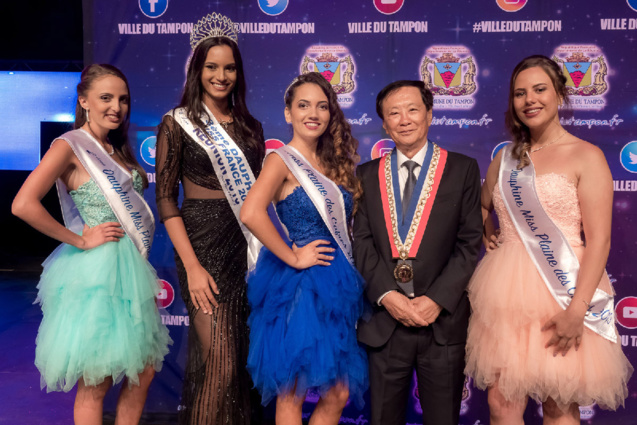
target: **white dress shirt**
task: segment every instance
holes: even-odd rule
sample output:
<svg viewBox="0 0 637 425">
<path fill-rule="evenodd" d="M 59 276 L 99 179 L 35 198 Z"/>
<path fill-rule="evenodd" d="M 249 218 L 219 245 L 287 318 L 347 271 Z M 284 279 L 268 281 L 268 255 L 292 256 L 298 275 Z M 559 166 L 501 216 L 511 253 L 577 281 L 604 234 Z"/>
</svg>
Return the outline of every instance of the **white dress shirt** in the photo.
<svg viewBox="0 0 637 425">
<path fill-rule="evenodd" d="M 411 160 L 409 158 L 398 150 L 397 151 L 397 156 L 398 172 L 400 192 L 400 198 L 402 202 L 402 198 L 404 189 L 408 176 L 409 171 L 407 167 L 403 166 L 406 161 Z M 414 174 L 417 180 L 418 179 L 425 157 L 427 150 L 428 142 L 426 142 L 424 146 L 411 158 L 412 161 L 416 162 L 418 166 L 414 168 Z"/>
<path fill-rule="evenodd" d="M 399 196 L 402 202 L 402 198 L 409 171 L 408 168 L 403 166 L 403 163 L 410 159 L 405 155 L 397 149 L 397 156 L 398 172 L 400 192 Z M 427 141 L 424 146 L 411 158 L 412 161 L 416 162 L 418 166 L 414 168 L 413 172 L 417 180 L 418 178 L 424 161 L 428 145 Z M 381 305 L 382 298 L 394 290 L 388 291 L 380 296 L 377 301 L 377 305 Z M 419 196 L 415 192 L 412 196 Z"/>
</svg>

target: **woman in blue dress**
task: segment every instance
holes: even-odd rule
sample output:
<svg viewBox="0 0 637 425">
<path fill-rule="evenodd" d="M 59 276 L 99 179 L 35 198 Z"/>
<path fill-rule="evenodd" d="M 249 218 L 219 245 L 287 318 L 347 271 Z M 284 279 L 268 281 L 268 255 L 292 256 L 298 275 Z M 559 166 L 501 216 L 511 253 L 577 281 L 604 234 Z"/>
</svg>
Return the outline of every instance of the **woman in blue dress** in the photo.
<svg viewBox="0 0 637 425">
<path fill-rule="evenodd" d="M 318 72 L 298 76 L 287 89 L 285 95 L 285 119 L 293 127 L 293 137 L 290 143 L 267 156 L 261 174 L 250 191 L 241 211 L 241 220 L 264 245 L 254 270 L 248 272 L 248 299 L 251 307 L 248 368 L 265 404 L 276 397 L 276 424 L 301 424 L 302 406 L 308 390 L 317 390 L 321 397 L 312 415 L 311 424 L 337 424 L 349 397 L 361 407 L 362 396 L 368 385 L 366 354 L 356 341 L 355 325 L 362 312 L 363 280 L 351 263 L 351 247 L 349 239 L 349 223 L 362 192 L 354 172 L 359 157 L 356 152 L 358 142 L 353 137 L 330 84 Z M 267 207 L 272 201 L 276 201 L 276 212 L 289 234 L 290 244 L 283 241 L 267 213 Z"/>
<path fill-rule="evenodd" d="M 37 335 L 35 363 L 41 373 L 41 385 L 49 391 L 69 391 L 78 383 L 73 416 L 76 424 L 102 424 L 103 398 L 111 385 L 125 379 L 117 402 L 116 424 L 138 424 L 154 372 L 160 370 L 171 341 L 166 328 L 161 322 L 155 299 L 160 290 L 155 272 L 144 256 L 150 246 L 154 220 L 140 193 L 148 184 L 145 172 L 136 161 L 128 142 L 127 132 L 130 114 L 130 94 L 125 76 L 116 68 L 109 65 L 91 65 L 82 72 L 77 94 L 75 129 L 57 138 L 40 163 L 27 179 L 13 202 L 13 213 L 41 232 L 62 242 L 46 261 L 38 288 L 38 301 L 42 306 L 43 318 Z M 57 180 L 66 225 L 77 230 L 78 234 L 58 222 L 44 208 L 40 201 Z M 135 224 L 126 219 L 126 205 L 140 213 Z M 136 225 L 148 232 L 144 238 L 131 231 Z"/>
</svg>

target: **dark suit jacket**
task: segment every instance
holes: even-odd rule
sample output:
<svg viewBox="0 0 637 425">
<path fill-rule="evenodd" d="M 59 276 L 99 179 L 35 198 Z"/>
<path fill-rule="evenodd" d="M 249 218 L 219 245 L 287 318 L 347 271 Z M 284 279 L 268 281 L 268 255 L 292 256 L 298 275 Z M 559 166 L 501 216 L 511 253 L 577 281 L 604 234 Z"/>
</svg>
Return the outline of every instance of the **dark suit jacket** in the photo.
<svg viewBox="0 0 637 425">
<path fill-rule="evenodd" d="M 436 342 L 445 345 L 465 342 L 470 311 L 469 303 L 465 289 L 475 268 L 480 247 L 482 232 L 482 221 L 480 203 L 480 175 L 475 159 L 450 151 L 417 257 L 413 260 L 415 297 L 426 295 L 442 307 L 440 315 L 432 325 Z M 382 207 L 378 174 L 380 160 L 376 159 L 358 167 L 357 174 L 362 184 L 363 192 L 353 226 L 355 264 L 367 283 L 366 295 L 373 308 L 371 319 L 358 322 L 358 337 L 361 342 L 372 347 L 380 347 L 388 341 L 398 323 L 377 301 L 380 296 L 390 290 L 400 290 L 392 274 L 397 260 L 393 260 Z"/>
</svg>

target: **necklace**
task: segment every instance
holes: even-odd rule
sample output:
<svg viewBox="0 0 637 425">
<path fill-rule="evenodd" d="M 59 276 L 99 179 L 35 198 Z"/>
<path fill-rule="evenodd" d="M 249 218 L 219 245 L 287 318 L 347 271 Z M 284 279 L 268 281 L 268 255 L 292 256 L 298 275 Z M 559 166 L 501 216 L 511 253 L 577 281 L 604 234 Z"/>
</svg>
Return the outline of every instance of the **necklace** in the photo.
<svg viewBox="0 0 637 425">
<path fill-rule="evenodd" d="M 109 156 L 113 156 L 115 152 L 114 146 L 109 142 L 107 137 L 107 142 L 103 144 L 100 142 L 102 145 L 104 149 Z M 89 123 L 88 128 L 88 129 L 92 136 L 99 142 L 99 140 L 95 134 L 93 132 Z M 109 152 L 106 150 L 106 146 L 107 144 L 111 146 L 111 152 Z"/>
<path fill-rule="evenodd" d="M 534 149 L 532 149 L 531 148 L 530 153 L 534 153 L 557 142 L 568 132 L 564 131 L 560 136 L 552 141 Z"/>
<path fill-rule="evenodd" d="M 115 152 L 114 146 L 113 145 L 109 145 L 111 146 L 111 152 L 106 151 L 108 152 L 106 153 L 110 156 L 113 156 Z"/>
<path fill-rule="evenodd" d="M 229 123 L 230 125 L 233 121 L 233 117 L 231 115 L 230 118 L 226 120 L 222 121 L 223 120 L 218 120 L 219 124 L 225 129 L 223 130 L 227 130 Z"/>
</svg>

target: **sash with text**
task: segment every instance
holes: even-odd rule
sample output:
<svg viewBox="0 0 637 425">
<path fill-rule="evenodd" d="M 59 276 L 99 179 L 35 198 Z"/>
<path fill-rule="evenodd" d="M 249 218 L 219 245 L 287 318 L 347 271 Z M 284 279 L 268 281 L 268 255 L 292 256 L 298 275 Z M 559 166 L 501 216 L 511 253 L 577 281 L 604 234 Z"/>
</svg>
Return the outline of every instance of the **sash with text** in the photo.
<svg viewBox="0 0 637 425">
<path fill-rule="evenodd" d="M 273 152 L 279 155 L 301 185 L 321 216 L 332 236 L 353 267 L 353 261 L 352 247 L 348 234 L 346 213 L 343 195 L 336 184 L 317 170 L 293 147 L 287 145 L 273 150 L 269 150 L 268 154 Z"/>
<path fill-rule="evenodd" d="M 535 170 L 532 162 L 522 170 L 518 169 L 518 161 L 511 156 L 512 145 L 504 147 L 499 174 L 499 186 L 505 206 L 525 247 L 551 294 L 561 308 L 566 309 L 575 293 L 580 264 L 568 240 L 542 207 L 535 188 Z M 617 336 L 614 324 L 614 303 L 613 296 L 597 288 L 595 292 L 584 320 L 585 326 L 612 342 L 617 342 Z"/>
<path fill-rule="evenodd" d="M 256 264 L 261 244 L 240 220 L 240 211 L 249 190 L 256 180 L 248 162 L 243 152 L 218 122 L 205 104 L 203 104 L 208 117 L 204 114 L 201 118 L 206 125 L 204 130 L 193 124 L 189 118 L 185 108 L 177 108 L 165 114 L 171 115 L 177 122 L 207 153 L 226 197 L 234 213 L 236 219 L 248 244 L 248 251 L 247 258 L 248 270 L 252 270 Z"/>
<path fill-rule="evenodd" d="M 97 184 L 115 215 L 126 233 L 143 256 L 147 258 L 151 247 L 155 229 L 154 217 L 150 208 L 142 196 L 134 190 L 132 174 L 116 162 L 90 134 L 81 129 L 68 132 L 58 138 L 68 143 L 92 179 Z M 56 185 L 62 209 L 65 225 L 71 230 L 80 234 L 83 228 L 84 223 L 64 183 L 59 178 Z"/>
</svg>

